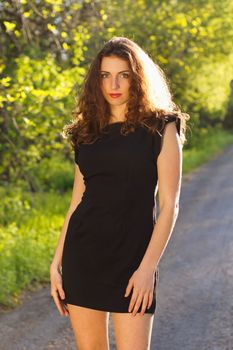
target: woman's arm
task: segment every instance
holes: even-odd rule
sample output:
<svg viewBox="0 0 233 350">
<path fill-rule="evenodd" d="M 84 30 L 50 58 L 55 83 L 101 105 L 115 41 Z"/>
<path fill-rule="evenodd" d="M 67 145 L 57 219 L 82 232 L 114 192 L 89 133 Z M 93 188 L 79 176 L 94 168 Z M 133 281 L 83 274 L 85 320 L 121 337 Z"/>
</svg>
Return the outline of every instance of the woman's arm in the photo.
<svg viewBox="0 0 233 350">
<path fill-rule="evenodd" d="M 62 300 L 65 298 L 65 295 L 62 284 L 61 267 L 62 256 L 64 243 L 68 225 L 71 214 L 72 214 L 77 206 L 80 202 L 82 198 L 83 192 L 85 191 L 85 187 L 84 180 L 79 168 L 78 164 L 76 162 L 75 167 L 75 172 L 73 188 L 72 196 L 69 208 L 65 217 L 60 236 L 57 245 L 53 259 L 50 266 L 51 295 L 53 298 L 56 306 L 61 315 L 69 316 L 69 312 Z"/>
<path fill-rule="evenodd" d="M 53 259 L 51 263 L 50 269 L 55 269 L 60 270 L 61 265 L 61 261 L 64 243 L 67 229 L 70 217 L 77 206 L 80 202 L 82 198 L 83 193 L 85 190 L 85 186 L 83 176 L 81 172 L 80 171 L 79 167 L 76 162 L 75 165 L 75 171 L 73 188 L 71 200 L 69 208 L 65 217 L 65 218 L 57 245 Z"/>
<path fill-rule="evenodd" d="M 155 272 L 161 258 L 168 243 L 178 215 L 179 209 L 179 202 L 182 173 L 182 147 L 180 139 L 176 129 L 175 122 L 171 122 L 166 125 L 163 135 L 162 147 L 157 160 L 158 178 L 159 201 L 160 211 L 151 239 L 145 254 L 140 264 L 140 268 L 145 268 L 151 271 Z"/>
</svg>

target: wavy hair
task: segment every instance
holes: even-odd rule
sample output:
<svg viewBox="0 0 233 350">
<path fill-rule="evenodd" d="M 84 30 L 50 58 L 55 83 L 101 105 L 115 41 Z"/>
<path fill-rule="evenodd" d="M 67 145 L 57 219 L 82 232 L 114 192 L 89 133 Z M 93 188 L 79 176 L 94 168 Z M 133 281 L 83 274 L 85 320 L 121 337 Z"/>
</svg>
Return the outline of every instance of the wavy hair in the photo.
<svg viewBox="0 0 233 350">
<path fill-rule="evenodd" d="M 125 115 L 126 120 L 121 127 L 121 133 L 126 134 L 134 130 L 139 125 L 143 125 L 147 127 L 150 132 L 154 133 L 164 126 L 164 117 L 168 116 L 174 116 L 180 119 L 180 138 L 183 145 L 186 141 L 185 133 L 186 131 L 186 121 L 191 117 L 186 113 L 182 112 L 178 106 L 173 101 L 168 82 L 163 71 L 149 56 L 140 46 L 133 41 L 125 37 L 114 37 L 106 42 L 102 49 L 98 53 L 91 63 L 86 75 L 79 94 L 76 98 L 76 104 L 72 112 L 73 118 L 72 123 L 68 124 L 63 127 L 63 137 L 69 138 L 72 146 L 81 143 L 92 143 L 104 133 L 104 128 L 109 124 L 111 112 L 110 107 L 103 95 L 101 89 L 101 83 L 100 70 L 102 58 L 105 57 L 116 56 L 127 61 L 129 65 L 131 74 L 131 82 L 129 90 L 129 99 L 127 103 L 127 111 Z"/>
</svg>

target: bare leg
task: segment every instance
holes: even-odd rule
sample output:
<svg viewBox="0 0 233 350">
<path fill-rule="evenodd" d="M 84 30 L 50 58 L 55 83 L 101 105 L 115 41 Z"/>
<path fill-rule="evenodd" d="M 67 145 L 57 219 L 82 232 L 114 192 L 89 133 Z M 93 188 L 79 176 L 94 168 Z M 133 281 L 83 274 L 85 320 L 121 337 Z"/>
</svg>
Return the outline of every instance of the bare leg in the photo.
<svg viewBox="0 0 233 350">
<path fill-rule="evenodd" d="M 75 336 L 77 347 L 78 350 L 109 350 L 108 327 L 109 313 L 104 311 L 95 310 L 90 308 L 83 307 L 70 304 L 67 304 L 70 316 L 70 320 Z"/>
<path fill-rule="evenodd" d="M 111 313 L 113 322 L 115 336 L 116 340 L 117 350 L 149 350 L 151 341 L 152 329 L 153 322 L 154 318 L 154 314 L 145 314 L 141 316 L 138 312 L 134 317 L 129 313 Z"/>
</svg>

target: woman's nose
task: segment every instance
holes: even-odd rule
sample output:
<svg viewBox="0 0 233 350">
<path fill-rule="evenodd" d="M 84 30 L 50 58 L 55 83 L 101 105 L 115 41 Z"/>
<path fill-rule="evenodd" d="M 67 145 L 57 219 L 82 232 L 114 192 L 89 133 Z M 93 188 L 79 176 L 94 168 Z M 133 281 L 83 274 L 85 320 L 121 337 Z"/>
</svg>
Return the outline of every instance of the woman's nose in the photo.
<svg viewBox="0 0 233 350">
<path fill-rule="evenodd" d="M 115 87 L 119 87 L 119 83 L 117 77 L 114 78 L 113 76 L 111 84 L 112 89 L 117 88 Z"/>
</svg>

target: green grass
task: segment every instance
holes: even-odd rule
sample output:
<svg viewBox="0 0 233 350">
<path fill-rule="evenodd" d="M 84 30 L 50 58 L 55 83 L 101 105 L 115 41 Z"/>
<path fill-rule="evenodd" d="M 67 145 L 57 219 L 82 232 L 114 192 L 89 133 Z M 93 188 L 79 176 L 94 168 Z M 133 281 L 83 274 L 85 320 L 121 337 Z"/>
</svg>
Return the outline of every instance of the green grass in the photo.
<svg viewBox="0 0 233 350">
<path fill-rule="evenodd" d="M 49 282 L 49 270 L 50 264 L 63 222 L 65 213 L 68 208 L 71 192 L 68 190 L 66 194 L 62 196 L 52 192 L 38 193 L 33 196 L 32 205 L 27 202 L 26 208 L 23 209 L 20 214 L 17 211 L 17 204 L 13 209 L 9 211 L 12 221 L 6 225 L 0 227 L 0 304 L 8 307 L 12 307 L 18 303 L 20 293 L 25 287 L 29 288 L 44 282 Z M 16 197 L 19 201 L 19 192 Z M 25 193 L 21 193 L 23 198 Z M 13 217 L 15 211 L 15 220 Z M 1 191 L 3 195 L 3 189 Z"/>
<path fill-rule="evenodd" d="M 183 153 L 183 173 L 184 175 L 190 172 L 217 155 L 222 152 L 225 147 L 233 143 L 233 133 L 228 132 L 220 129 L 201 129 L 202 136 L 200 140 L 196 142 L 196 146 L 189 149 L 184 148 Z"/>
<path fill-rule="evenodd" d="M 28 193 L 20 188 L 16 188 L 9 190 L 0 188 L 0 194 L 1 198 L 0 207 L 0 217 L 1 221 L 0 232 L 0 304 L 7 307 L 12 307 L 18 303 L 21 291 L 45 282 L 49 282 L 49 268 L 54 252 L 71 196 L 71 189 L 73 168 L 73 164 L 65 165 L 60 172 L 54 168 L 55 160 L 52 167 L 52 174 L 48 169 L 47 165 L 40 169 L 42 181 L 44 168 L 47 169 L 46 178 L 46 185 L 42 186 L 43 191 L 34 194 Z M 201 129 L 201 140 L 195 142 L 197 146 L 190 149 L 184 147 L 183 156 L 183 174 L 186 174 L 202 164 L 220 152 L 228 145 L 233 143 L 233 134 L 218 129 L 212 130 L 205 130 Z M 58 193 L 62 186 L 65 193 Z M 49 179 L 51 179 L 53 186 L 49 186 Z M 56 189 L 54 178 L 58 180 Z M 67 183 L 70 183 L 70 190 L 65 189 L 68 187 Z"/>
</svg>

